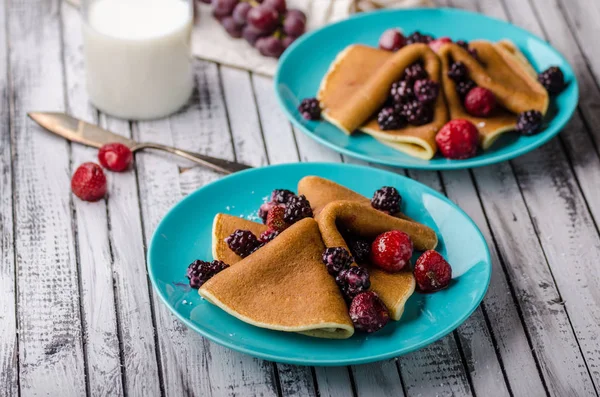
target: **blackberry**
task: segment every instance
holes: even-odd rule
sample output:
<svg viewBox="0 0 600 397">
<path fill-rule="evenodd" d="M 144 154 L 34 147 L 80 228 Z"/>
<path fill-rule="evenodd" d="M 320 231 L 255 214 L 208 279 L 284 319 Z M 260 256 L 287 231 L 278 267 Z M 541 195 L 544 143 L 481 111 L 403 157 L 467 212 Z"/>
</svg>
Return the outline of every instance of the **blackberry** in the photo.
<svg viewBox="0 0 600 397">
<path fill-rule="evenodd" d="M 466 67 L 462 62 L 458 61 L 453 63 L 452 64 L 447 74 L 450 78 L 456 82 L 460 82 L 466 80 L 468 76 L 468 71 Z"/>
<path fill-rule="evenodd" d="M 431 103 L 435 101 L 439 93 L 439 83 L 431 80 L 426 79 L 422 79 L 416 81 L 413 89 L 416 97 L 420 102 L 425 103 Z"/>
<path fill-rule="evenodd" d="M 460 40 L 456 41 L 456 44 L 463 48 L 463 49 L 468 50 L 469 50 L 469 45 L 467 41 L 463 40 Z"/>
<path fill-rule="evenodd" d="M 406 45 L 418 43 L 428 44 L 432 41 L 434 40 L 433 36 L 425 34 L 423 34 L 419 31 L 415 31 L 407 37 L 406 38 Z"/>
<path fill-rule="evenodd" d="M 200 288 L 202 285 L 216 274 L 230 266 L 221 261 L 214 261 L 210 262 L 197 260 L 192 263 L 188 267 L 186 276 L 190 281 L 190 286 L 196 289 Z"/>
<path fill-rule="evenodd" d="M 469 48 L 468 51 L 471 56 L 481 64 L 482 62 L 478 56 L 478 54 L 477 50 L 473 48 Z"/>
<path fill-rule="evenodd" d="M 260 234 L 259 239 L 258 239 L 260 243 L 265 244 L 271 241 L 280 234 L 280 231 L 272 229 L 269 229 Z"/>
<path fill-rule="evenodd" d="M 371 203 L 372 207 L 376 209 L 390 214 L 394 214 L 400 211 L 400 206 L 402 199 L 399 193 L 396 188 L 388 186 L 384 186 L 376 191 L 373 196 Z"/>
<path fill-rule="evenodd" d="M 423 125 L 428 123 L 432 121 L 433 117 L 433 113 L 431 108 L 425 104 L 415 100 L 407 103 L 402 106 L 401 110 L 401 114 L 405 117 L 409 124 L 417 126 Z"/>
<path fill-rule="evenodd" d="M 350 267 L 354 260 L 348 251 L 343 247 L 330 247 L 324 251 L 322 256 L 322 260 L 326 267 L 328 271 L 331 275 L 335 276 L 341 271 Z"/>
<path fill-rule="evenodd" d="M 292 224 L 302 219 L 313 216 L 312 210 L 309 202 L 304 195 L 297 196 L 295 195 L 291 197 L 286 205 L 285 210 L 284 219 L 286 223 Z"/>
<path fill-rule="evenodd" d="M 257 238 L 251 231 L 247 230 L 243 230 L 237 229 L 229 236 L 224 240 L 232 251 L 233 251 L 239 256 L 243 258 L 248 256 L 255 251 L 260 247 L 260 242 Z"/>
<path fill-rule="evenodd" d="M 385 107 L 378 113 L 377 120 L 378 124 L 381 130 L 396 130 L 401 128 L 405 126 L 406 121 L 399 112 L 392 107 Z"/>
<path fill-rule="evenodd" d="M 466 80 L 464 81 L 458 82 L 456 85 L 456 90 L 461 99 L 464 100 L 464 99 L 470 90 L 476 87 L 476 84 L 471 80 Z"/>
<path fill-rule="evenodd" d="M 348 268 L 341 270 L 336 277 L 336 282 L 340 288 L 345 298 L 350 301 L 357 295 L 368 290 L 371 285 L 369 273 L 365 268 L 358 266 L 352 266 Z"/>
<path fill-rule="evenodd" d="M 304 118 L 308 120 L 318 120 L 321 114 L 321 110 L 319 102 L 316 98 L 305 98 L 298 107 L 299 111 Z"/>
<path fill-rule="evenodd" d="M 403 79 L 409 82 L 413 82 L 417 80 L 427 78 L 428 75 L 422 64 L 417 62 L 411 65 L 406 68 L 403 75 Z"/>
<path fill-rule="evenodd" d="M 390 92 L 391 97 L 394 103 L 401 104 L 415 99 L 413 88 L 413 83 L 403 80 L 400 81 L 396 82 L 395 81 L 392 85 Z"/>
<path fill-rule="evenodd" d="M 291 197 L 295 195 L 295 193 L 289 190 L 285 189 L 276 189 L 272 191 L 271 196 L 271 201 L 277 203 L 282 204 L 286 204 L 289 200 Z"/>
<path fill-rule="evenodd" d="M 348 242 L 349 247 L 352 255 L 357 263 L 362 264 L 367 264 L 369 260 L 370 256 L 371 249 L 371 245 L 368 240 L 358 239 L 353 239 Z"/>
<path fill-rule="evenodd" d="M 546 89 L 550 95 L 554 95 L 560 93 L 563 89 L 565 85 L 564 75 L 560 68 L 553 66 L 538 74 L 538 80 Z"/>
<path fill-rule="evenodd" d="M 534 110 L 530 110 L 521 113 L 518 115 L 516 129 L 518 132 L 526 136 L 533 135 L 539 132 L 542 125 L 542 121 L 543 117 L 541 112 Z"/>
</svg>

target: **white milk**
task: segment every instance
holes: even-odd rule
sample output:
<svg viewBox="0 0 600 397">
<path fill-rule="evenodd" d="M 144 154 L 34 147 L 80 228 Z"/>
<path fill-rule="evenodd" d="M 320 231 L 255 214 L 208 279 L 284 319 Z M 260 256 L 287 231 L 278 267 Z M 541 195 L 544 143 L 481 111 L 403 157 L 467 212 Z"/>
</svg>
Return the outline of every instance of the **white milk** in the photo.
<svg viewBox="0 0 600 397">
<path fill-rule="evenodd" d="M 84 23 L 84 52 L 87 75 L 87 87 L 90 100 L 100 110 L 114 116 L 127 119 L 149 119 L 163 117 L 174 112 L 187 102 L 193 89 L 193 80 L 190 49 L 190 41 L 192 22 L 192 15 L 189 3 L 179 0 L 98 0 L 89 2 L 87 13 L 87 23 Z"/>
</svg>

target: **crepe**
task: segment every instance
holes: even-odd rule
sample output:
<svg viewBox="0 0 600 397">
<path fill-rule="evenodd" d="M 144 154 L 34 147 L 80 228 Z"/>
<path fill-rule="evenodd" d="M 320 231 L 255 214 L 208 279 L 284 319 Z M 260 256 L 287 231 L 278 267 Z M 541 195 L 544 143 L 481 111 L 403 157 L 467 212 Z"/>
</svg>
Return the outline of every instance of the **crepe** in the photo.
<svg viewBox="0 0 600 397">
<path fill-rule="evenodd" d="M 199 289 L 199 294 L 210 302 L 243 321 L 258 327 L 287 332 L 297 332 L 316 337 L 338 339 L 348 338 L 354 334 L 353 324 L 348 314 L 348 309 L 336 283 L 328 273 L 322 262 L 322 254 L 325 249 L 317 223 L 311 218 L 306 218 L 291 226 L 270 242 L 249 256 L 214 276 Z"/>
<path fill-rule="evenodd" d="M 431 159 L 436 153 L 435 133 L 448 121 L 448 113 L 443 94 L 440 92 L 434 105 L 434 117 L 431 123 L 420 126 L 409 125 L 397 130 L 381 130 L 376 120 L 377 112 L 384 104 L 389 95 L 391 84 L 399 80 L 407 67 L 418 61 L 422 61 L 430 79 L 440 82 L 440 62 L 437 56 L 426 44 L 412 44 L 394 53 L 360 45 L 352 45 L 348 47 L 337 56 L 322 81 L 317 97 L 323 109 L 322 117 L 349 135 L 357 129 L 373 136 L 387 145 L 413 156 L 424 159 Z"/>
<path fill-rule="evenodd" d="M 484 150 L 489 148 L 503 133 L 515 129 L 517 120 L 517 114 L 529 110 L 537 110 L 545 115 L 549 102 L 549 96 L 543 86 L 537 81 L 535 72 L 523 54 L 510 41 L 503 41 L 494 44 L 488 41 L 479 40 L 470 42 L 470 47 L 476 50 L 481 63 L 476 60 L 470 53 L 455 43 L 449 43 L 442 46 L 439 53 L 442 64 L 442 74 L 443 88 L 447 101 L 451 119 L 466 119 L 473 123 L 478 129 L 480 133 L 480 144 Z M 476 84 L 489 90 L 493 93 L 499 105 L 489 117 L 478 117 L 470 115 L 465 109 L 462 101 L 456 91 L 455 82 L 446 74 L 450 68 L 452 61 L 461 61 L 469 71 L 469 76 Z"/>
<path fill-rule="evenodd" d="M 258 237 L 265 231 L 267 230 L 267 226 L 260 223 L 250 221 L 243 218 L 222 213 L 216 215 L 213 221 L 212 240 L 212 249 L 213 259 L 220 260 L 230 265 L 231 265 L 243 259 L 231 250 L 225 241 L 225 239 L 237 229 L 248 230 Z"/>
</svg>

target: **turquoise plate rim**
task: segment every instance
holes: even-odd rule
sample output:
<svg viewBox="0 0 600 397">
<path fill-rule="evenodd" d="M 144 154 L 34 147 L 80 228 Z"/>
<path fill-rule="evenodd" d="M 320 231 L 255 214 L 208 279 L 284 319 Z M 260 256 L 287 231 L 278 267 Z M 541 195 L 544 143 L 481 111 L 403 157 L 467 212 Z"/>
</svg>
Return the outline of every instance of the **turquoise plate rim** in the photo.
<svg viewBox="0 0 600 397">
<path fill-rule="evenodd" d="M 296 365 L 329 366 L 364 364 L 383 360 L 404 355 L 422 348 L 444 337 L 453 331 L 471 316 L 474 311 L 479 307 L 489 288 L 492 270 L 492 263 L 490 251 L 484 236 L 475 222 L 457 205 L 445 196 L 431 188 L 411 178 L 388 171 L 365 166 L 341 163 L 307 162 L 305 163 L 290 163 L 266 166 L 249 169 L 229 175 L 202 186 L 180 200 L 168 210 L 159 223 L 153 233 L 147 252 L 147 270 L 154 291 L 173 314 L 187 326 L 204 337 L 220 345 L 245 354 L 270 361 Z M 484 288 L 480 289 L 480 293 L 473 301 L 473 307 L 462 316 L 457 318 L 453 323 L 424 340 L 411 346 L 395 350 L 391 347 L 390 351 L 384 353 L 347 359 L 318 359 L 288 358 L 283 355 L 264 353 L 256 349 L 246 348 L 231 342 L 225 338 L 217 337 L 181 315 L 157 286 L 158 282 L 152 266 L 154 250 L 161 233 L 162 228 L 174 214 L 178 207 L 202 194 L 202 190 L 209 186 L 221 184 L 231 179 L 260 172 L 266 168 L 277 168 L 284 169 L 293 167 L 307 168 L 316 167 L 324 167 L 339 168 L 347 170 L 360 169 L 382 174 L 397 178 L 401 181 L 408 181 L 422 186 L 427 193 L 449 204 L 473 226 L 484 247 L 485 261 L 487 276 Z M 332 343 L 336 342 L 332 339 Z"/>
<path fill-rule="evenodd" d="M 305 134 L 323 145 L 339 153 L 373 163 L 410 169 L 435 170 L 454 170 L 480 167 L 510 160 L 525 154 L 543 145 L 556 136 L 565 126 L 569 122 L 579 103 L 579 84 L 573 68 L 563 55 L 545 40 L 532 33 L 509 22 L 472 11 L 445 7 L 439 7 L 431 8 L 422 7 L 406 9 L 389 9 L 373 11 L 354 15 L 346 19 L 327 25 L 303 35 L 286 50 L 279 60 L 274 77 L 274 89 L 278 104 L 288 119 Z M 373 18 L 375 14 L 401 13 L 416 13 L 441 12 L 452 14 L 465 14 L 475 17 L 494 21 L 517 31 L 531 38 L 546 47 L 564 62 L 567 68 L 566 73 L 571 79 L 569 86 L 575 99 L 570 101 L 566 109 L 561 109 L 561 114 L 564 114 L 560 123 L 544 130 L 537 136 L 538 138 L 507 153 L 481 159 L 477 156 L 464 160 L 451 160 L 442 164 L 426 162 L 416 164 L 404 161 L 400 157 L 397 161 L 359 153 L 335 144 L 313 132 L 297 119 L 297 115 L 291 112 L 286 105 L 277 87 L 281 82 L 281 70 L 287 59 L 295 50 L 313 37 L 329 30 L 336 26 L 360 19 Z"/>
</svg>

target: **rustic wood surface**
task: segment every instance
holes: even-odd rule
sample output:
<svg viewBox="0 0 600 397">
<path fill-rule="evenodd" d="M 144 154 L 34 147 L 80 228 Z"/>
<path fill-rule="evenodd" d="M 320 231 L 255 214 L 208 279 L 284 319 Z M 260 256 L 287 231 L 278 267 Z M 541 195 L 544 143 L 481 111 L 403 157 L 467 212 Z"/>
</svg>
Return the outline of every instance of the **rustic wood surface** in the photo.
<svg viewBox="0 0 600 397">
<path fill-rule="evenodd" d="M 95 150 L 67 142 L 44 131 L 25 117 L 29 110 L 64 110 L 130 138 L 164 143 L 257 166 L 302 161 L 364 163 L 328 150 L 292 127 L 277 106 L 270 78 L 208 62 L 195 61 L 197 89 L 185 110 L 163 121 L 131 123 L 103 115 L 87 104 L 79 11 L 57 0 L 7 0 L 0 5 L 0 309 L 0 397 L 8 396 L 391 396 L 600 396 L 600 199 L 600 70 L 600 51 L 597 44 L 600 3 L 590 0 L 439 0 L 437 5 L 464 8 L 507 20 L 546 39 L 566 56 L 577 72 L 581 90 L 580 107 L 560 136 L 541 148 L 513 161 L 470 171 L 433 172 L 392 170 L 420 181 L 447 195 L 467 212 L 480 227 L 492 251 L 493 271 L 490 288 L 481 306 L 456 331 L 432 345 L 397 359 L 359 366 L 322 368 L 277 364 L 249 357 L 205 340 L 178 321 L 155 295 L 145 273 L 145 250 L 152 232 L 166 211 L 183 196 L 219 177 L 216 173 L 155 153 L 137 153 L 134 171 L 110 175 L 109 198 L 90 205 L 72 197 L 68 188 L 73 166 L 95 159 Z"/>
</svg>

